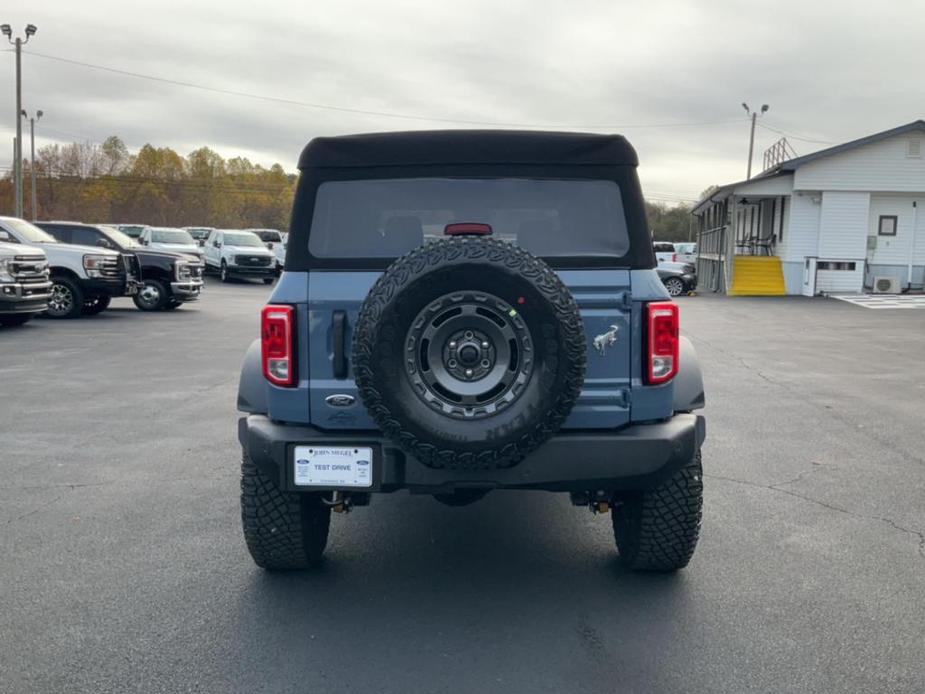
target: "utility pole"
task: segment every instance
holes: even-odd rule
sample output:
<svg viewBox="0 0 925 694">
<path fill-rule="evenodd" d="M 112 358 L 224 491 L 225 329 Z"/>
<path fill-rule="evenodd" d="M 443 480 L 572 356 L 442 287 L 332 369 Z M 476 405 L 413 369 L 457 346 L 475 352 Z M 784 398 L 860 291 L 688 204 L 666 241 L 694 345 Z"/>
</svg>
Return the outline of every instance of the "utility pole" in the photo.
<svg viewBox="0 0 925 694">
<path fill-rule="evenodd" d="M 14 165 L 14 174 L 16 190 L 15 197 L 15 216 L 21 218 L 23 214 L 22 152 L 22 125 L 21 120 L 22 104 L 21 59 L 22 48 L 37 31 L 37 26 L 28 23 L 25 29 L 25 40 L 19 37 L 12 39 L 12 27 L 8 24 L 2 24 L 0 28 L 0 33 L 6 36 L 10 44 L 15 46 L 16 118 L 16 144 L 14 154 L 15 158 Z"/>
<path fill-rule="evenodd" d="M 35 123 L 44 115 L 42 110 L 38 110 L 34 117 L 29 118 L 30 124 L 31 152 L 30 162 L 31 188 L 31 199 L 32 221 L 36 221 L 38 217 L 37 212 L 37 198 L 36 179 L 35 156 Z M 28 117 L 27 113 L 24 109 L 21 116 Z"/>
<path fill-rule="evenodd" d="M 747 103 L 742 102 L 742 106 L 746 112 L 751 118 L 751 127 L 749 148 L 747 172 L 747 181 L 751 178 L 754 145 L 756 122 L 759 112 L 752 112 Z M 761 106 L 760 113 L 762 115 L 769 110 L 769 106 L 765 104 Z"/>
</svg>

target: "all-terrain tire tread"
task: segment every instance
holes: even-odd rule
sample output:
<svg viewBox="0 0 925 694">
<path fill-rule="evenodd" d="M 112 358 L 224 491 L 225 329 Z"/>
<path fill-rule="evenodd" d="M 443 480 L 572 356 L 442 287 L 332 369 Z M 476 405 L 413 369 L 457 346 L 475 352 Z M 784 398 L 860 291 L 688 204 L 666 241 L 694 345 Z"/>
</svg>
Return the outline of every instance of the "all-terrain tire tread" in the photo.
<svg viewBox="0 0 925 694">
<path fill-rule="evenodd" d="M 280 490 L 277 484 L 244 453 L 242 458 L 241 491 L 241 514 L 244 537 L 249 551 L 255 563 L 262 568 L 273 571 L 294 570 L 309 568 L 319 564 L 327 543 L 330 519 L 330 509 L 322 504 L 318 496 L 289 493 Z"/>
<path fill-rule="evenodd" d="M 361 307 L 353 337 L 353 370 L 360 397 L 378 427 L 407 453 L 430 467 L 458 470 L 487 470 L 513 466 L 551 437 L 561 427 L 579 397 L 584 380 L 586 365 L 586 340 L 584 326 L 575 299 L 556 273 L 546 263 L 513 244 L 495 239 L 457 237 L 421 246 L 395 261 L 377 280 Z M 478 453 L 449 450 L 420 439 L 402 427 L 384 401 L 376 386 L 373 371 L 373 353 L 380 329 L 380 320 L 394 296 L 424 273 L 450 262 L 471 260 L 513 271 L 528 279 L 551 305 L 560 329 L 558 357 L 564 364 L 565 379 L 552 404 L 538 421 L 514 443 Z"/>
<path fill-rule="evenodd" d="M 686 567 L 693 555 L 699 536 L 702 516 L 703 494 L 703 480 L 701 454 L 699 449 L 694 456 L 670 478 L 654 489 L 648 490 L 617 506 L 612 514 L 615 538 L 622 562 L 633 570 L 670 572 Z"/>
</svg>

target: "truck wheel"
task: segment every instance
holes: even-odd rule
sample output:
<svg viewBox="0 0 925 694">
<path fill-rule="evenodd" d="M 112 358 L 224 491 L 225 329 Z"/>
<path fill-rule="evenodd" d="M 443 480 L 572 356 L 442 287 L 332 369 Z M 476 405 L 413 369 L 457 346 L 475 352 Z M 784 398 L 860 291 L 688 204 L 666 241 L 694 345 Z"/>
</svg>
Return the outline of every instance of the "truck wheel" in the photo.
<svg viewBox="0 0 925 694">
<path fill-rule="evenodd" d="M 680 279 L 675 277 L 670 277 L 663 282 L 670 296 L 674 297 L 681 296 L 685 290 L 684 282 Z"/>
<path fill-rule="evenodd" d="M 80 316 L 85 302 L 83 292 L 78 283 L 68 277 L 60 276 L 54 276 L 51 280 L 52 284 L 46 313 L 50 318 L 72 319 Z"/>
<path fill-rule="evenodd" d="M 5 327 L 10 327 L 21 326 L 30 320 L 35 314 L 28 313 L 26 314 L 16 314 L 0 315 L 0 326 Z"/>
<path fill-rule="evenodd" d="M 87 298 L 82 309 L 82 313 L 85 315 L 96 315 L 102 312 L 108 308 L 111 302 L 111 297 L 107 295 L 97 295 Z"/>
<path fill-rule="evenodd" d="M 244 537 L 249 551 L 255 563 L 266 570 L 275 571 L 303 569 L 318 566 L 327 543 L 330 519 L 330 507 L 323 504 L 321 494 L 288 493 L 281 490 L 269 475 L 252 463 L 245 451 L 242 461 L 241 492 L 241 513 Z"/>
<path fill-rule="evenodd" d="M 632 570 L 671 572 L 685 567 L 693 555 L 699 536 L 702 512 L 703 490 L 701 454 L 699 449 L 692 459 L 656 488 L 639 493 L 617 502 L 612 515 L 615 539 L 621 562 Z"/>
<path fill-rule="evenodd" d="M 136 295 L 133 296 L 133 300 L 137 308 L 144 311 L 155 311 L 162 310 L 166 306 L 170 299 L 170 293 L 163 281 L 155 279 L 145 279 L 142 286 Z"/>
<path fill-rule="evenodd" d="M 224 283 L 229 282 L 230 278 L 228 271 L 227 265 L 226 261 L 222 260 L 220 268 L 220 281 Z"/>
<path fill-rule="evenodd" d="M 582 388 L 586 355 L 584 326 L 575 300 L 560 279 L 544 262 L 506 241 L 458 236 L 422 246 L 394 262 L 373 286 L 363 304 L 354 331 L 353 368 L 361 399 L 380 429 L 407 453 L 429 467 L 463 470 L 484 470 L 512 466 L 554 434 L 567 418 Z"/>
</svg>

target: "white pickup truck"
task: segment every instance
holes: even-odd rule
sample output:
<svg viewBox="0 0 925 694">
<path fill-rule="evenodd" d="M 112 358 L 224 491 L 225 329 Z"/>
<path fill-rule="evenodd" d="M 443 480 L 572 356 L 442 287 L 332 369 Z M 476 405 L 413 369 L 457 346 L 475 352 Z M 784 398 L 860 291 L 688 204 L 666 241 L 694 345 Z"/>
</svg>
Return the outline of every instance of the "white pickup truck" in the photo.
<svg viewBox="0 0 925 694">
<path fill-rule="evenodd" d="M 203 254 L 199 243 L 190 234 L 187 230 L 179 228 L 155 227 L 146 227 L 138 238 L 138 242 L 152 250 L 168 251 L 178 253 L 182 253 L 195 256 L 201 259 Z"/>
<path fill-rule="evenodd" d="M 46 255 L 41 249 L 23 248 L 17 244 L 0 242 L 0 326 L 4 327 L 22 325 L 33 317 L 46 310 L 51 287 Z"/>
<path fill-rule="evenodd" d="M 276 265 L 278 272 L 281 272 L 285 263 L 286 247 L 286 235 L 277 230 L 273 229 L 252 228 L 247 230 L 257 235 L 274 254 L 276 258 Z"/>
<path fill-rule="evenodd" d="M 248 278 L 261 278 L 265 284 L 272 284 L 277 275 L 276 258 L 273 251 L 269 250 L 257 235 L 252 232 L 243 230 L 225 230 L 217 229 L 212 232 L 203 247 L 206 270 L 218 273 L 222 282 L 227 282 L 231 277 Z"/>
</svg>

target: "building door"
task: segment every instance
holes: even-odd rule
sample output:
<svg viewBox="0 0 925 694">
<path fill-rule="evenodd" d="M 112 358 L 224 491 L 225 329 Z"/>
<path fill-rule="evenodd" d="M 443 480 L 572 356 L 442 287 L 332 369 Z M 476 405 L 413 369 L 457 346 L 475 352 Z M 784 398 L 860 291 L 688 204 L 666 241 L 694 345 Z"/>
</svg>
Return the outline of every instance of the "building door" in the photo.
<svg viewBox="0 0 925 694">
<path fill-rule="evenodd" d="M 806 257 L 804 260 L 804 265 L 802 291 L 803 296 L 815 296 L 816 290 L 817 258 L 813 257 Z"/>
</svg>

